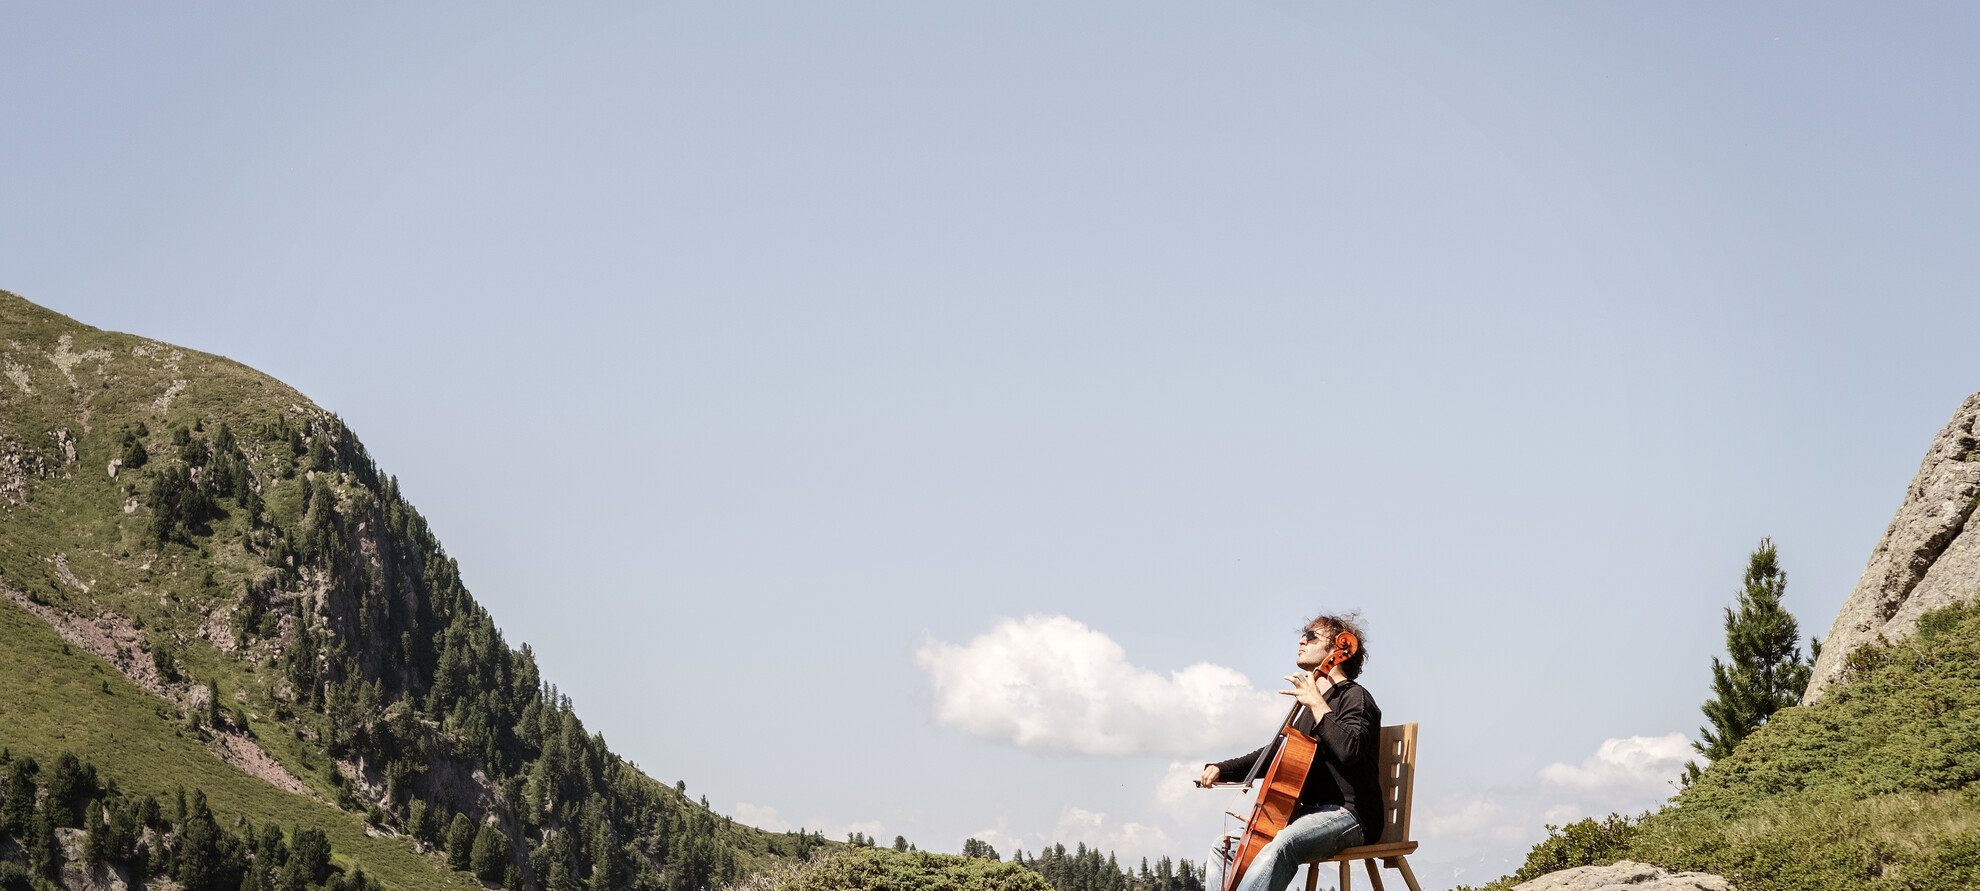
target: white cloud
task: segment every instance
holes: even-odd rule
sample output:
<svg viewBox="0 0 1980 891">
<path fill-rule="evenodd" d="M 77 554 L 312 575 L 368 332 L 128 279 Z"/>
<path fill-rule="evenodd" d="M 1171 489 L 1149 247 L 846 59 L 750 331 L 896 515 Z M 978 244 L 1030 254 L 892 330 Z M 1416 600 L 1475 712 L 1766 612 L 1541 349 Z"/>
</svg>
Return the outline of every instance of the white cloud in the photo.
<svg viewBox="0 0 1980 891">
<path fill-rule="evenodd" d="M 1208 850 L 1224 831 L 1242 827 L 1242 818 L 1230 818 L 1229 814 L 1250 814 L 1258 792 L 1234 785 L 1205 790 L 1194 785 L 1202 770 L 1201 762 L 1171 762 L 1152 791 L 1152 798 L 1157 812 L 1188 841 L 1179 855 L 1201 861 L 1199 850 Z"/>
<path fill-rule="evenodd" d="M 1444 803 L 1443 807 L 1435 808 L 1422 823 L 1420 832 L 1413 832 L 1425 838 L 1458 835 L 1472 835 L 1481 834 L 1505 824 L 1505 810 L 1501 805 L 1479 798 Z"/>
<path fill-rule="evenodd" d="M 1547 825 L 1565 826 L 1572 823 L 1578 822 L 1586 816 L 1577 805 L 1571 803 L 1556 805 L 1550 808 L 1544 813 L 1543 818 Z"/>
<path fill-rule="evenodd" d="M 1114 854 L 1122 864 L 1134 863 L 1143 857 L 1156 857 L 1171 853 L 1171 843 L 1167 832 L 1160 827 L 1134 822 L 1110 825 L 1106 814 L 1068 806 L 1062 813 L 1054 835 L 1054 840 L 1072 847 L 1083 842 L 1088 848 Z"/>
<path fill-rule="evenodd" d="M 1587 817 L 1617 813 L 1631 815 L 1656 808 L 1675 791 L 1671 786 L 1686 760 L 1696 757 L 1682 732 L 1662 736 L 1607 739 L 1577 765 L 1558 761 L 1535 772 L 1530 783 L 1420 800 L 1414 810 L 1415 836 L 1423 844 L 1422 854 L 1410 857 L 1426 880 L 1481 884 L 1520 867 L 1530 847 L 1545 836 L 1544 824 L 1565 825 Z"/>
<path fill-rule="evenodd" d="M 1074 807 L 1068 807 L 1063 810 L 1057 826 L 1056 836 L 1072 838 L 1070 840 L 1084 840 L 1085 836 L 1097 831 L 1105 820 L 1105 814 Z"/>
<path fill-rule="evenodd" d="M 738 802 L 735 806 L 733 816 L 736 821 L 770 832 L 785 832 L 791 828 L 787 822 L 783 820 L 774 807 Z"/>
<path fill-rule="evenodd" d="M 1286 705 L 1276 693 L 1257 690 L 1240 672 L 1204 662 L 1165 675 L 1129 664 L 1122 647 L 1104 634 L 1068 617 L 1033 615 L 1020 620 L 1006 618 L 964 645 L 925 639 L 913 656 L 931 684 L 934 720 L 970 734 L 1030 749 L 1114 756 L 1156 754 L 1192 755 L 1217 754 L 1259 735 L 1258 727 L 1270 727 Z"/>
<path fill-rule="evenodd" d="M 1669 797 L 1668 783 L 1679 775 L 1685 762 L 1697 756 L 1683 733 L 1672 733 L 1658 737 L 1613 738 L 1604 741 L 1595 753 L 1576 766 L 1559 763 L 1550 764 L 1539 771 L 1539 776 L 1544 784 L 1582 791 L 1661 792 L 1661 797 Z"/>
<path fill-rule="evenodd" d="M 1154 791 L 1155 800 L 1164 807 L 1173 808 L 1180 806 L 1200 806 L 1203 802 L 1203 790 L 1194 785 L 1203 770 L 1202 764 L 1171 761 Z"/>
<path fill-rule="evenodd" d="M 1412 836 L 1423 846 L 1410 860 L 1425 883 L 1434 886 L 1453 883 L 1482 884 L 1518 869 L 1532 845 L 1545 836 L 1538 786 L 1493 789 L 1481 794 L 1455 794 L 1417 802 L 1413 816 Z"/>
</svg>

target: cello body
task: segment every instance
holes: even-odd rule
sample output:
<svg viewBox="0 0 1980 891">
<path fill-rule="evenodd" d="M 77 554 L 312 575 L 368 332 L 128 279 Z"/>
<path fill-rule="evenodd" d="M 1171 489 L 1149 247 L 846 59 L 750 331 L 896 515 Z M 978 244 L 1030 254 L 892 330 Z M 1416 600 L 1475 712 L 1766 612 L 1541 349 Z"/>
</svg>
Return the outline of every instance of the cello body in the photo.
<svg viewBox="0 0 1980 891">
<path fill-rule="evenodd" d="M 1232 891 L 1239 885 L 1252 862 L 1263 847 L 1271 842 L 1290 820 L 1317 752 L 1317 740 L 1292 727 L 1289 719 L 1281 734 L 1278 749 L 1266 774 L 1251 815 L 1231 854 L 1230 866 L 1226 868 L 1222 891 Z"/>
</svg>

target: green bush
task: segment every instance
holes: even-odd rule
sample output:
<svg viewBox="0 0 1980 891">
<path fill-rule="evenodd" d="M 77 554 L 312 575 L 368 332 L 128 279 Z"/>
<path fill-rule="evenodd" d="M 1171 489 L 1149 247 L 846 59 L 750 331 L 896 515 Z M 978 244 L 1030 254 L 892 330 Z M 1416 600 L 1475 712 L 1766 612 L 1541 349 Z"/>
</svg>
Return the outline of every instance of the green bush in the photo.
<svg viewBox="0 0 1980 891">
<path fill-rule="evenodd" d="M 1637 821 L 1612 813 L 1599 822 L 1590 817 L 1565 826 L 1546 825 L 1549 836 L 1533 848 L 1523 866 L 1512 875 L 1516 882 L 1524 882 L 1558 870 L 1601 863 L 1611 863 L 1627 857 Z"/>
<path fill-rule="evenodd" d="M 126 429 L 123 433 L 121 447 L 121 460 L 123 468 L 132 469 L 142 468 L 147 462 L 149 457 L 141 439 L 149 435 L 149 430 L 140 422 L 136 430 Z"/>
<path fill-rule="evenodd" d="M 1018 865 L 981 858 L 919 852 L 903 852 L 871 847 L 849 847 L 800 869 L 776 882 L 772 891 L 1053 891 L 1041 876 Z"/>
</svg>

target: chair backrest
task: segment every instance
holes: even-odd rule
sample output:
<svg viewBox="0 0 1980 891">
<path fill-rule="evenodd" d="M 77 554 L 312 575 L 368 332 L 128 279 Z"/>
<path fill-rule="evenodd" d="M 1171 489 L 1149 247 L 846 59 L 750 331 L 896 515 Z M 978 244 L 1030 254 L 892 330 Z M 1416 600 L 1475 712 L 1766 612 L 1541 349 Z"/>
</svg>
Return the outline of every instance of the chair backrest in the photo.
<svg viewBox="0 0 1980 891">
<path fill-rule="evenodd" d="M 1384 807 L 1384 829 L 1378 843 L 1386 844 L 1408 841 L 1416 759 L 1417 723 L 1381 727 L 1381 751 L 1379 759 L 1380 781 Z"/>
</svg>

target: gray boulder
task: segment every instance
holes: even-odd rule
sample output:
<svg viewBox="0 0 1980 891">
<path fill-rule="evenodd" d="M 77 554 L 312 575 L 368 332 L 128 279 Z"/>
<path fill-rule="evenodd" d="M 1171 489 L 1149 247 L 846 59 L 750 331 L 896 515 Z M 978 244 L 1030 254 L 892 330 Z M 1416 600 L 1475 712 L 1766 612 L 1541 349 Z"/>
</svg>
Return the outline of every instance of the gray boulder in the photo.
<svg viewBox="0 0 1980 891">
<path fill-rule="evenodd" d="M 1980 522 L 1974 511 L 1980 497 L 1980 393 L 1964 399 L 1950 422 L 1933 441 L 1894 518 L 1873 551 L 1866 568 L 1833 623 L 1801 703 L 1813 703 L 1840 676 L 1845 658 L 1860 645 L 1880 640 L 1896 641 L 1912 633 L 1920 614 L 1959 601 L 1971 601 L 1980 590 L 1980 533 L 1973 530 Z"/>
<path fill-rule="evenodd" d="M 1672 872 L 1647 864 L 1630 861 L 1621 861 L 1605 866 L 1585 866 L 1554 872 L 1515 886 L 1513 891 L 1731 891 L 1730 885 L 1721 876 L 1696 872 Z"/>
</svg>

